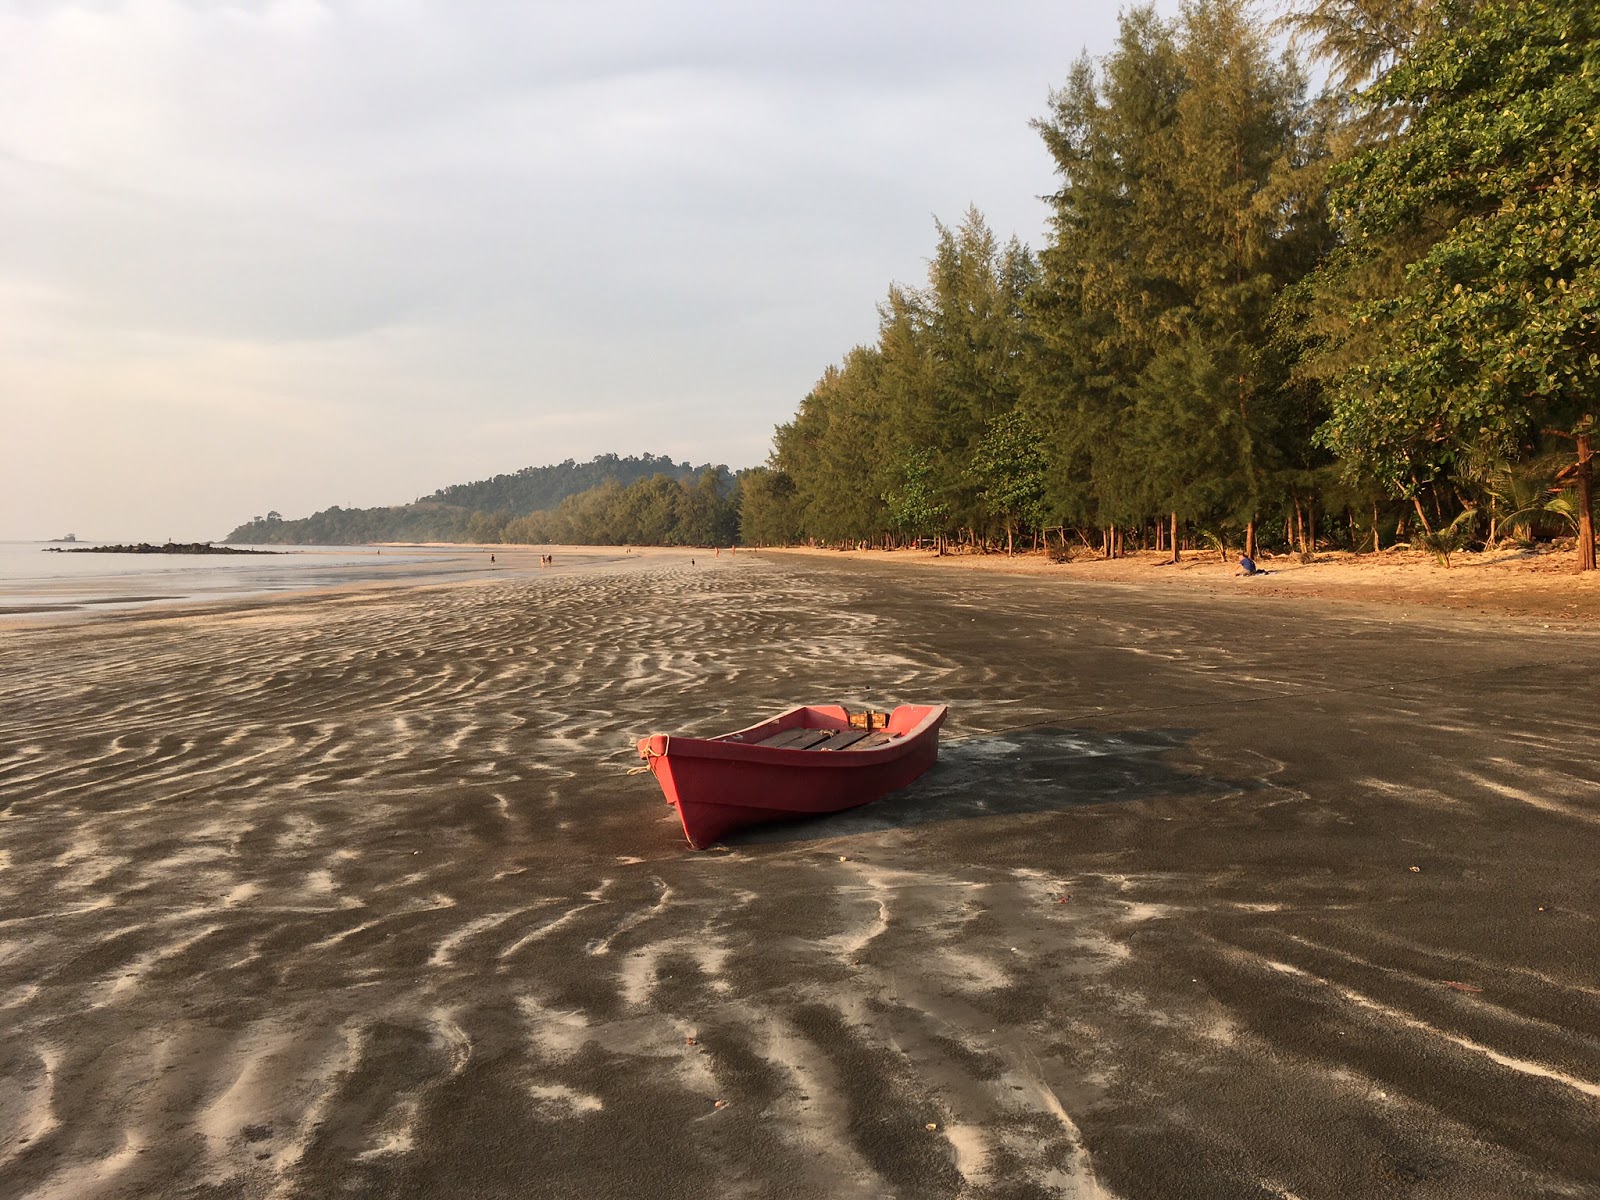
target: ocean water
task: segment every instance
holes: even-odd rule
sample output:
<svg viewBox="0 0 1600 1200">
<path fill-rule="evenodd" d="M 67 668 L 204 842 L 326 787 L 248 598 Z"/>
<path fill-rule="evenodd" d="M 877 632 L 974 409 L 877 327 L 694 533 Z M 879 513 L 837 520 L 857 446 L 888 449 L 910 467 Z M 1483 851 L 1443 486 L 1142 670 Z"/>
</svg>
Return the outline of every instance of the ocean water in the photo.
<svg viewBox="0 0 1600 1200">
<path fill-rule="evenodd" d="M 486 569 L 491 552 L 508 565 L 529 556 L 492 547 L 407 547 L 325 546 L 261 547 L 275 553 L 233 556 L 53 553 L 49 542 L 0 542 L 0 616 L 48 619 L 53 615 L 124 611 L 144 607 L 375 582 L 408 583 L 478 576 Z"/>
</svg>

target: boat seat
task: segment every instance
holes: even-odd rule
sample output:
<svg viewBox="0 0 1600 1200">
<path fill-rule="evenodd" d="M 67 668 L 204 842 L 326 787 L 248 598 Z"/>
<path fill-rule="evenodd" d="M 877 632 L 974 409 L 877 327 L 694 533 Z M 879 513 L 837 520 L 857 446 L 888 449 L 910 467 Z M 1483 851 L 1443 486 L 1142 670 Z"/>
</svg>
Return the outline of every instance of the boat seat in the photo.
<svg viewBox="0 0 1600 1200">
<path fill-rule="evenodd" d="M 805 728 L 794 728 L 781 732 L 754 744 L 762 747 L 798 750 L 824 750 L 835 751 L 872 749 L 887 744 L 901 736 L 880 730 L 870 732 L 863 730 L 824 730 Z"/>
<path fill-rule="evenodd" d="M 790 749 L 808 749 L 830 737 L 835 731 L 804 728 L 793 728 L 774 735 L 755 744 L 764 747 Z"/>
<path fill-rule="evenodd" d="M 866 750 L 878 748 L 899 739 L 902 735 L 898 733 L 893 734 L 879 730 L 866 736 L 852 745 L 840 747 L 844 750 Z"/>
<path fill-rule="evenodd" d="M 809 748 L 819 750 L 837 751 L 846 749 L 872 736 L 864 730 L 837 731 L 832 737 Z"/>
</svg>

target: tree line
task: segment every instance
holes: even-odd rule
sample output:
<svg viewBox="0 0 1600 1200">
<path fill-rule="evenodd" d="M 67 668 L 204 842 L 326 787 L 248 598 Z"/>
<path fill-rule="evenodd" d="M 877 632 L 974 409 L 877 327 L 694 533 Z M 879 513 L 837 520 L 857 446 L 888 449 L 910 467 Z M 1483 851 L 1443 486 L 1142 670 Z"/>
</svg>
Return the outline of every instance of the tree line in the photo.
<svg viewBox="0 0 1600 1200">
<path fill-rule="evenodd" d="M 1600 381 L 1600 15 L 1570 0 L 1316 0 L 1267 25 L 1241 0 L 1191 0 L 1169 21 L 1148 7 L 1125 11 L 1112 53 L 1077 61 L 1035 126 L 1058 172 L 1047 242 L 1037 254 L 1014 239 L 1001 244 L 975 208 L 952 228 L 939 222 L 925 286 L 891 286 L 879 309 L 877 338 L 830 366 L 775 437 L 768 465 L 742 475 L 741 535 L 748 542 L 1037 544 L 1060 538 L 1114 555 L 1130 544 L 1174 552 L 1186 545 L 1377 548 L 1403 541 L 1447 555 L 1464 546 L 1576 533 L 1583 569 L 1594 567 L 1590 460 Z M 1295 52 L 1273 48 L 1280 31 L 1326 68 L 1328 86 L 1313 96 Z"/>
</svg>

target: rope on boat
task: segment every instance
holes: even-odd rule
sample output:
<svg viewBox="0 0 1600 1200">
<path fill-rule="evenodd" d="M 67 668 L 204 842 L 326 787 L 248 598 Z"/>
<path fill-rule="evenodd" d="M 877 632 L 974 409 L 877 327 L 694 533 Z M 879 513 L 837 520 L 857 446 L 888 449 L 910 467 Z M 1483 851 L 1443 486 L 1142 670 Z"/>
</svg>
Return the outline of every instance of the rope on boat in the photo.
<svg viewBox="0 0 1600 1200">
<path fill-rule="evenodd" d="M 626 772 L 630 776 L 649 772 L 653 770 L 653 766 L 649 760 L 657 758 L 665 758 L 670 748 L 670 735 L 666 735 L 663 740 L 665 746 L 661 752 L 656 752 L 647 742 L 640 755 L 647 760 L 644 766 L 632 768 Z"/>
</svg>

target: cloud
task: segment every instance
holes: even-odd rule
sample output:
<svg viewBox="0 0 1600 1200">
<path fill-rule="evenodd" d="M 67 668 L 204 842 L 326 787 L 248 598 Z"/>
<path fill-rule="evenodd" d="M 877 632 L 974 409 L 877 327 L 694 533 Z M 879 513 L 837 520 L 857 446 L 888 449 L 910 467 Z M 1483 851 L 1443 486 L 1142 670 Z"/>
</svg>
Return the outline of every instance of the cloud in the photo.
<svg viewBox="0 0 1600 1200">
<path fill-rule="evenodd" d="M 1099 4 L 418 3 L 407 0 L 14 4 L 0 9 L 0 223 L 0 387 L 32 416 L 5 417 L 17 439 L 79 438 L 84 468 L 21 449 L 0 508 L 0 537 L 93 528 L 100 513 L 162 527 L 115 532 L 211 536 L 253 512 L 398 501 L 460 479 L 614 449 L 750 464 L 826 364 L 875 333 L 875 304 L 892 280 L 920 279 L 936 214 L 951 220 L 976 201 L 1000 233 L 1040 238 L 1049 159 L 1027 126 L 1082 47 L 1109 47 L 1115 18 Z M 200 414 L 229 463 L 173 433 Z"/>
</svg>

